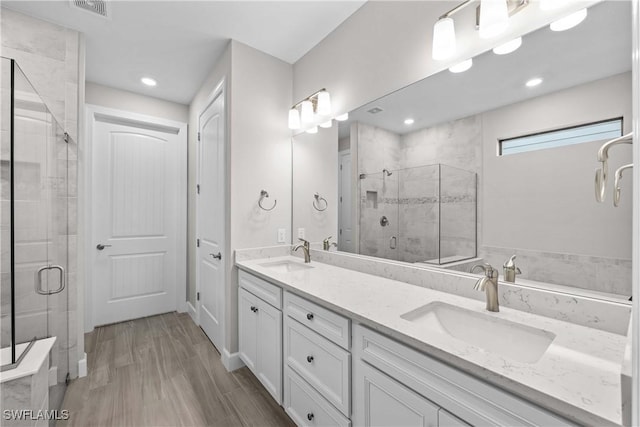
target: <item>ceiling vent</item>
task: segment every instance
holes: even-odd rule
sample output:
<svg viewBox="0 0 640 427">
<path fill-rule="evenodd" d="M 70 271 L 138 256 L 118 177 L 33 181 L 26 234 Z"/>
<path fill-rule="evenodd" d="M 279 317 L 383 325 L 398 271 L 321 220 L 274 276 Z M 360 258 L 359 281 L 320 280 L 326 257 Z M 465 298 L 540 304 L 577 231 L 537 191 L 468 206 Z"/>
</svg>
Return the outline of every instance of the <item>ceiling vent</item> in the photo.
<svg viewBox="0 0 640 427">
<path fill-rule="evenodd" d="M 383 111 L 382 109 L 378 107 L 375 107 L 369 110 L 367 111 L 372 114 L 376 114 L 381 112 Z"/>
<path fill-rule="evenodd" d="M 103 0 L 71 0 L 71 4 L 76 7 L 85 11 L 102 16 L 102 17 L 109 18 L 110 16 L 109 9 L 109 5 L 107 1 Z"/>
</svg>

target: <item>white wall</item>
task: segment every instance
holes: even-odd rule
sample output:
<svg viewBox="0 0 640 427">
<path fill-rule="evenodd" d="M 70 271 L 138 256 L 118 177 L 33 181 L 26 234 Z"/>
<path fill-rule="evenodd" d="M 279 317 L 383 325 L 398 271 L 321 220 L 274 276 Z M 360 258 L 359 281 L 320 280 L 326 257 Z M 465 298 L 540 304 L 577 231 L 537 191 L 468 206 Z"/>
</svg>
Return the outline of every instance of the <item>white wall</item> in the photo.
<svg viewBox="0 0 640 427">
<path fill-rule="evenodd" d="M 513 17 L 508 31 L 497 39 L 483 40 L 479 38 L 473 24 L 476 7 L 470 7 L 455 15 L 456 29 L 459 53 L 449 61 L 433 61 L 431 57 L 432 29 L 439 16 L 455 6 L 455 1 L 369 1 L 296 63 L 293 69 L 294 99 L 301 99 L 323 87 L 331 92 L 334 110 L 339 113 L 351 111 L 364 104 L 442 70 L 464 59 L 475 56 L 495 46 L 550 23 L 570 10 L 577 10 L 598 1 L 575 1 L 553 13 L 543 13 L 534 3 Z"/>
<path fill-rule="evenodd" d="M 614 147 L 610 153 L 607 199 L 603 204 L 595 203 L 594 171 L 597 166 L 596 154 L 602 142 L 589 143 L 506 156 L 496 156 L 498 139 L 512 137 L 611 118 L 624 117 L 624 133 L 631 131 L 631 74 L 627 73 L 571 88 L 491 111 L 483 114 L 483 161 L 482 188 L 483 210 L 482 215 L 483 245 L 614 258 L 631 259 L 631 178 L 622 181 L 623 188 L 621 206 L 615 209 L 612 204 L 613 173 L 619 166 L 631 162 L 631 146 Z"/>
<path fill-rule="evenodd" d="M 297 244 L 297 232 L 300 227 L 305 228 L 305 238 L 311 242 L 320 242 L 331 235 L 336 242 L 338 235 L 338 219 L 336 214 L 338 209 L 338 127 L 335 121 L 333 126 L 328 129 L 319 128 L 318 134 L 301 133 L 293 138 L 293 157 L 295 161 L 293 165 L 293 242 Z M 327 202 L 326 210 L 318 211 L 313 206 L 315 192 L 320 194 Z M 318 205 L 321 209 L 326 207 L 322 200 Z"/>
<path fill-rule="evenodd" d="M 185 105 L 163 100 L 118 89 L 90 82 L 86 82 L 85 88 L 86 92 L 85 100 L 87 104 L 97 105 L 105 107 L 117 109 L 186 123 L 189 117 L 189 107 Z"/>
</svg>

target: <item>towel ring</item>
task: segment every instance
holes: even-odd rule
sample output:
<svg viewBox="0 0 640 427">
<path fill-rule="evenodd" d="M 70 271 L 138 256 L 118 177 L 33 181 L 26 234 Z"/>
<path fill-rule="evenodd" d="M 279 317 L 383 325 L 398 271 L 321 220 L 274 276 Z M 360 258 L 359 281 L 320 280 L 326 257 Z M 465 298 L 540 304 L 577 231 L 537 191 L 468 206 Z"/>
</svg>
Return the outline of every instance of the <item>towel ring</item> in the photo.
<svg viewBox="0 0 640 427">
<path fill-rule="evenodd" d="M 274 200 L 274 205 L 270 208 L 265 208 L 262 204 L 262 203 L 265 198 L 269 198 L 269 195 L 267 191 L 263 190 L 261 190 L 260 194 L 260 198 L 258 202 L 259 207 L 263 210 L 266 211 L 271 211 L 275 208 L 277 204 L 277 200 Z"/>
<path fill-rule="evenodd" d="M 312 203 L 314 208 L 318 211 L 325 211 L 328 207 L 328 203 L 325 198 L 324 198 L 318 194 L 320 193 L 315 193 L 314 198 L 315 199 Z M 325 205 L 324 208 L 320 208 L 319 206 L 323 201 Z"/>
</svg>

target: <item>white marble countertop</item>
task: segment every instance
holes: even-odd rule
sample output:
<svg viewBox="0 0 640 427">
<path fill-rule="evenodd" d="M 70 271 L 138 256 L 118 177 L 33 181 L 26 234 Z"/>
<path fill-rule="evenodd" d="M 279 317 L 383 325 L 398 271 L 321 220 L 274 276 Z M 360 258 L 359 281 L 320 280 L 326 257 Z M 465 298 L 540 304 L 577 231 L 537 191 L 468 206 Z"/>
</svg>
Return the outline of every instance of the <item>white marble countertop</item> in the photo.
<svg viewBox="0 0 640 427">
<path fill-rule="evenodd" d="M 17 367 L 0 373 L 0 383 L 10 381 L 31 375 L 37 373 L 48 355 L 56 340 L 56 337 L 37 340 L 25 355 Z M 1 357 L 3 365 L 11 363 L 10 347 L 2 348 Z M 16 352 L 19 354 L 26 349 L 29 343 L 23 343 L 16 346 Z"/>
<path fill-rule="evenodd" d="M 627 340 L 624 336 L 516 310 L 502 307 L 499 313 L 486 313 L 484 302 L 313 261 L 309 264 L 314 268 L 288 272 L 276 271 L 260 265 L 285 260 L 301 263 L 299 258 L 288 256 L 273 258 L 237 261 L 238 268 L 257 275 L 352 319 L 390 336 L 477 377 L 522 397 L 579 424 L 592 425 L 621 425 L 621 366 Z M 535 363 L 518 362 L 473 346 L 447 335 L 403 319 L 401 315 L 435 300 L 551 332 L 557 336 L 541 358 Z"/>
</svg>

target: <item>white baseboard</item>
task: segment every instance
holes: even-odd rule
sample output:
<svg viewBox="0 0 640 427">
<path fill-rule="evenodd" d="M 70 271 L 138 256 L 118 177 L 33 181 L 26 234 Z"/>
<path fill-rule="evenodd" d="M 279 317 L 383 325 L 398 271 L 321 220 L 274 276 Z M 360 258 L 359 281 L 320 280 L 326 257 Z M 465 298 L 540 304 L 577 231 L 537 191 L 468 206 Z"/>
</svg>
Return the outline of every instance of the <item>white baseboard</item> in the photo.
<svg viewBox="0 0 640 427">
<path fill-rule="evenodd" d="M 222 353 L 222 362 L 226 369 L 230 372 L 234 371 L 241 368 L 245 366 L 244 362 L 241 359 L 238 352 L 232 354 L 225 348 Z"/>
<path fill-rule="evenodd" d="M 78 377 L 86 377 L 88 372 L 87 359 L 87 354 L 83 352 L 83 358 L 78 361 Z"/>
<path fill-rule="evenodd" d="M 186 303 L 186 311 L 190 316 L 196 325 L 199 325 L 199 322 L 197 318 L 197 312 L 195 307 L 188 301 Z"/>
</svg>

